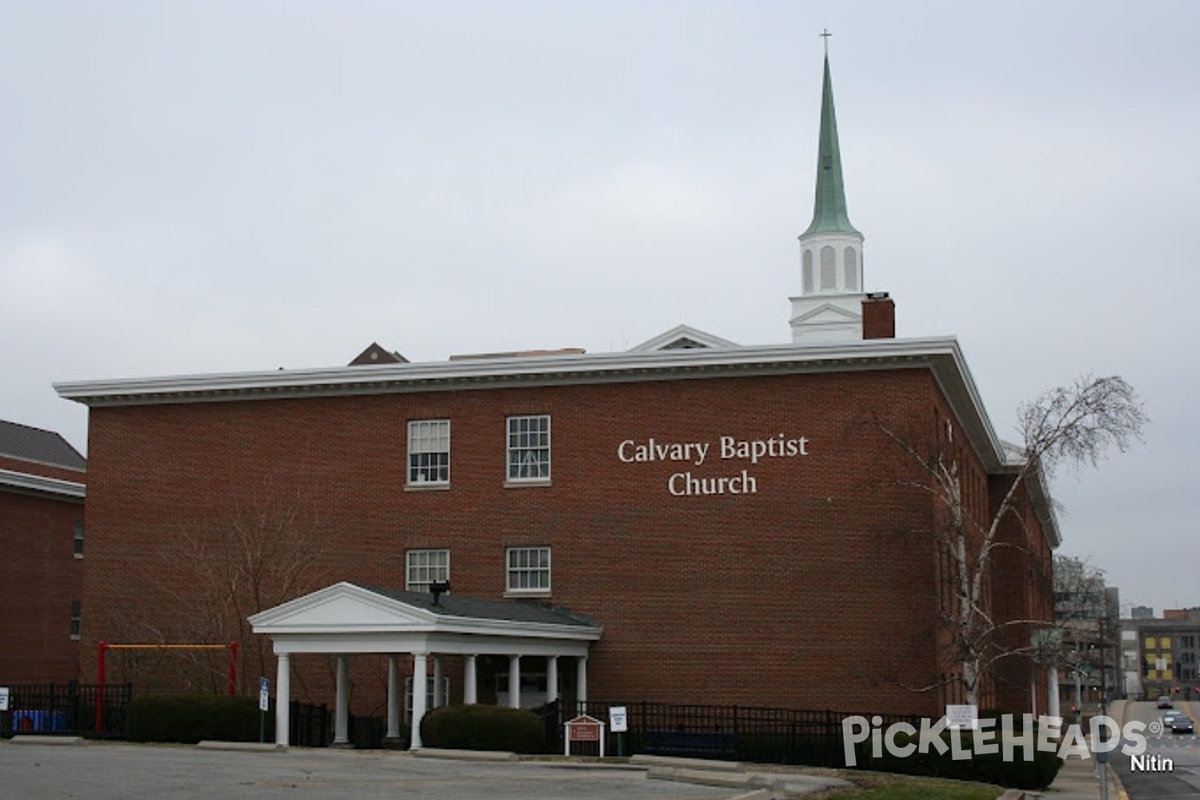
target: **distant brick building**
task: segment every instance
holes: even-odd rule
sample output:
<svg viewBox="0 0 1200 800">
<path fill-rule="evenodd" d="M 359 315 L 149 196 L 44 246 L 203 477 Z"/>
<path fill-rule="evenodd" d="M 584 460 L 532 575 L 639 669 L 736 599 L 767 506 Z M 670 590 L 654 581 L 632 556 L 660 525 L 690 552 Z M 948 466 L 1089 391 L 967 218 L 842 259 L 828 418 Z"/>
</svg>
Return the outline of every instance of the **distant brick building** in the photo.
<svg viewBox="0 0 1200 800">
<path fill-rule="evenodd" d="M 267 643 L 251 635 L 245 617 L 339 581 L 413 592 L 447 580 L 455 597 L 539 601 L 586 615 L 603 630 L 586 657 L 592 698 L 940 714 L 945 702 L 962 701 L 955 660 L 946 656 L 943 612 L 954 604 L 949 556 L 931 534 L 945 516 L 933 498 L 912 484 L 927 480 L 900 441 L 921 453 L 950 452 L 960 467 L 966 512 L 986 521 L 1011 481 L 1014 455 L 996 436 L 954 339 L 895 340 L 892 299 L 863 291 L 861 236 L 847 220 L 827 64 L 815 213 L 801 243 L 801 296 L 792 299 L 792 344 L 748 348 L 683 325 L 626 352 L 541 351 L 412 363 L 374 344 L 349 367 L 58 384 L 59 395 L 89 405 L 88 563 L 84 639 L 89 658 L 97 641 L 242 641 L 244 673 L 272 675 L 274 660 Z M 1014 545 L 994 560 L 986 604 L 1002 619 L 1051 621 L 1050 551 L 1059 541 L 1046 496 L 1035 490 L 1001 536 Z M 1011 658 L 985 683 L 981 705 L 1022 711 L 1045 706 L 1047 679 L 1027 659 Z M 497 701 L 507 688 L 508 657 L 479 662 L 474 696 L 463 693 L 463 667 L 449 663 L 450 700 Z M 520 660 L 522 705 L 545 699 L 547 675 L 562 675 L 555 693 L 571 696 L 573 675 L 531 656 Z M 293 697 L 327 696 L 334 678 L 326 661 L 294 658 Z M 380 708 L 379 660 L 358 657 L 352 703 L 362 711 Z M 146 664 L 120 663 L 109 667 L 136 680 Z M 1014 643 L 1029 642 L 1029 625 L 1006 631 Z"/>
<path fill-rule="evenodd" d="M 83 593 L 83 565 L 85 473 L 86 461 L 59 434 L 0 420 L 0 684 L 63 682 L 79 677 L 79 646 Z"/>
</svg>

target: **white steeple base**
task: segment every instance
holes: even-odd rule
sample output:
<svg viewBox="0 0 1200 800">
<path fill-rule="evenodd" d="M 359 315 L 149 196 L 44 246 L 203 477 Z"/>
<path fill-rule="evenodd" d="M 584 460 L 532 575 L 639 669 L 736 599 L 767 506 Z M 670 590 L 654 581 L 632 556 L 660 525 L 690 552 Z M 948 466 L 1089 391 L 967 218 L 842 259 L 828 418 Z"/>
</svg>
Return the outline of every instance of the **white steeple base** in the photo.
<svg viewBox="0 0 1200 800">
<path fill-rule="evenodd" d="M 790 324 L 792 328 L 792 341 L 796 344 L 841 344 L 863 340 L 862 306 L 865 295 L 861 293 L 831 294 L 810 295 L 790 298 L 792 309 Z"/>
</svg>

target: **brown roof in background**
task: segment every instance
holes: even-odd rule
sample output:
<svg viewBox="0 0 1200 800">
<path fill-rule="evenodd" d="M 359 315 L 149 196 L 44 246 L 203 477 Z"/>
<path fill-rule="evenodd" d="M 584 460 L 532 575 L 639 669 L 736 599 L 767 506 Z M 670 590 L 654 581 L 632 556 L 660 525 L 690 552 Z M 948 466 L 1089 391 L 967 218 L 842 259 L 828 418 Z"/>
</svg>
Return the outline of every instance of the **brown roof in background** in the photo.
<svg viewBox="0 0 1200 800">
<path fill-rule="evenodd" d="M 11 422 L 0 420 L 0 455 L 17 459 L 82 471 L 86 469 L 86 459 L 59 434 L 57 433 Z"/>
</svg>

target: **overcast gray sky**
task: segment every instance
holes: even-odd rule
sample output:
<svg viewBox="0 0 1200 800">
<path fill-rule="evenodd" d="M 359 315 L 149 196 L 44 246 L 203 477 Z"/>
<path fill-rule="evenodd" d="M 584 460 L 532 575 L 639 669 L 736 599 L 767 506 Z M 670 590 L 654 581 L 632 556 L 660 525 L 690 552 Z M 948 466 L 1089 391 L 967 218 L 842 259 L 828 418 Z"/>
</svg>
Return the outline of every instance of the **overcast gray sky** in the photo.
<svg viewBox="0 0 1200 800">
<path fill-rule="evenodd" d="M 1055 483 L 1067 553 L 1087 558 L 1121 588 L 1125 605 L 1200 606 L 1197 584 L 1197 375 L 1200 281 L 1200 2 L 963 2 L 396 1 L 74 2 L 0 0 L 0 418 L 58 431 L 86 452 L 86 408 L 56 397 L 52 381 L 343 365 L 374 340 L 415 360 L 441 360 L 454 353 L 575 346 L 594 352 L 628 348 L 682 322 L 746 345 L 790 341 L 788 296 L 800 293 L 797 236 L 811 216 L 824 27 L 828 29 L 850 218 L 864 234 L 866 285 L 896 298 L 899 337 L 957 334 L 999 434 L 1012 439 L 1018 403 L 1086 373 L 1122 375 L 1138 389 L 1153 420 L 1142 447 Z"/>
</svg>

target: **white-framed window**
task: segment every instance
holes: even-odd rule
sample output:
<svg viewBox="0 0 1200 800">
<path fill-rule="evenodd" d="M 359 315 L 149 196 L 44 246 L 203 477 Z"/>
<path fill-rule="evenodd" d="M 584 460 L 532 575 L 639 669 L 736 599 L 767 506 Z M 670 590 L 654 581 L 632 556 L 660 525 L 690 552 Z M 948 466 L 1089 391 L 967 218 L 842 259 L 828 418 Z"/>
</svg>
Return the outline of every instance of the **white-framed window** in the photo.
<svg viewBox="0 0 1200 800">
<path fill-rule="evenodd" d="M 450 554 L 449 549 L 421 549 L 407 551 L 406 564 L 406 590 L 416 592 L 429 592 L 429 585 L 434 582 L 449 582 Z"/>
<path fill-rule="evenodd" d="M 74 599 L 71 603 L 71 612 L 69 633 L 72 640 L 79 640 L 81 636 L 82 610 L 82 602 Z"/>
<path fill-rule="evenodd" d="M 551 552 L 549 547 L 513 547 L 506 550 L 507 572 L 506 588 L 508 592 L 548 592 L 551 588 Z"/>
<path fill-rule="evenodd" d="M 412 694 L 413 678 L 410 676 L 405 679 L 404 724 L 411 726 L 412 720 Z M 428 676 L 426 680 L 426 713 L 434 709 L 434 677 Z M 450 682 L 448 677 L 442 676 L 442 699 L 447 699 L 450 695 Z M 448 702 L 443 702 L 443 705 L 448 705 Z"/>
<path fill-rule="evenodd" d="M 76 521 L 74 525 L 73 553 L 75 558 L 83 558 L 84 536 L 84 525 L 83 521 Z"/>
<path fill-rule="evenodd" d="M 413 420 L 408 423 L 408 485 L 445 485 L 449 483 L 450 452 L 450 420 Z"/>
<path fill-rule="evenodd" d="M 550 415 L 537 415 L 535 416 L 516 416 L 508 418 L 507 473 L 508 481 L 545 481 L 550 479 Z"/>
</svg>

